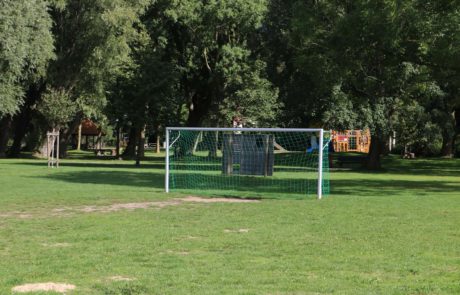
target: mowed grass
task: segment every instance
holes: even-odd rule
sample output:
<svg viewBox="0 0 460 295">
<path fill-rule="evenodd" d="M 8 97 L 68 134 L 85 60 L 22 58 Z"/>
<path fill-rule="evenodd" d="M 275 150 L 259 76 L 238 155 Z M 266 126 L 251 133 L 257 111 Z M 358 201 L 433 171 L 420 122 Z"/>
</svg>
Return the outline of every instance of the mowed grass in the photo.
<svg viewBox="0 0 460 295">
<path fill-rule="evenodd" d="M 139 168 L 126 161 L 92 159 L 84 154 L 78 154 L 82 158 L 63 161 L 60 169 L 47 169 L 45 161 L 30 159 L 0 160 L 0 294 L 10 294 L 12 287 L 26 283 L 55 282 L 74 284 L 77 288 L 69 294 L 460 294 L 460 161 L 433 159 L 411 161 L 390 157 L 385 160 L 386 170 L 379 173 L 345 169 L 331 172 L 332 195 L 318 202 L 313 196 L 303 199 L 293 198 L 280 193 L 278 198 L 263 199 L 258 203 L 184 203 L 174 206 L 127 211 L 60 214 L 58 209 L 133 202 L 160 201 L 187 196 L 179 193 L 163 194 L 164 168 L 162 157 L 152 157 Z M 133 281 L 113 281 L 112 276 L 132 277 Z M 205 191 L 194 191 L 187 195 L 201 196 Z"/>
</svg>

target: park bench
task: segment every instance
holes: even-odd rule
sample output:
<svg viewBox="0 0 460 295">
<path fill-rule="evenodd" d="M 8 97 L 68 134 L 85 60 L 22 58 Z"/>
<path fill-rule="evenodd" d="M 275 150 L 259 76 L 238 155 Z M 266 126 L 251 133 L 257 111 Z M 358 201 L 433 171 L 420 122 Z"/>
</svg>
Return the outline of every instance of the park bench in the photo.
<svg viewBox="0 0 460 295">
<path fill-rule="evenodd" d="M 337 159 L 337 163 L 339 167 L 343 167 L 343 165 L 348 164 L 357 164 L 364 165 L 366 161 L 367 157 L 365 156 L 339 156 Z"/>
</svg>

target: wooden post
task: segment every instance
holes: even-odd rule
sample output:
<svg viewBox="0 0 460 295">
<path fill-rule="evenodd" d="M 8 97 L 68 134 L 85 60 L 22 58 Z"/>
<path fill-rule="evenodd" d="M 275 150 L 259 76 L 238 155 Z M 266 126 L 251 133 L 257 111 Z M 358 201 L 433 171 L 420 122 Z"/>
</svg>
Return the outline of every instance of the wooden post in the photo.
<svg viewBox="0 0 460 295">
<path fill-rule="evenodd" d="M 81 150 L 82 128 L 82 123 L 80 123 L 78 127 L 77 143 L 77 150 L 79 151 Z"/>
<path fill-rule="evenodd" d="M 144 147 L 145 141 L 146 125 L 144 125 L 139 131 L 137 147 L 136 160 L 135 166 L 140 166 L 141 157 L 142 159 L 144 156 Z"/>
<path fill-rule="evenodd" d="M 103 141 L 102 132 L 99 132 L 98 137 L 98 141 L 97 139 L 98 145 L 98 149 L 103 149 Z"/>
<path fill-rule="evenodd" d="M 60 144 L 59 131 L 57 131 L 57 142 L 56 140 L 57 146 L 56 162 L 56 167 L 59 168 L 59 154 Z"/>
<path fill-rule="evenodd" d="M 54 167 L 58 168 L 59 166 L 59 148 L 60 142 L 59 135 L 59 131 L 55 131 L 55 129 L 54 128 L 52 132 L 47 132 L 47 151 L 48 167 L 54 168 Z"/>
<path fill-rule="evenodd" d="M 47 146 L 46 150 L 47 156 L 48 167 L 50 167 L 50 136 L 48 132 L 47 134 Z"/>
<path fill-rule="evenodd" d="M 120 143 L 121 129 L 118 125 L 117 128 L 117 132 L 116 149 L 116 158 L 119 159 L 120 157 Z"/>
<path fill-rule="evenodd" d="M 195 153 L 197 148 L 202 136 L 202 132 L 199 132 L 199 133 L 196 138 L 195 137 L 193 148 L 193 152 L 191 153 Z"/>
<path fill-rule="evenodd" d="M 159 133 L 157 130 L 156 141 L 156 153 L 159 154 L 160 152 L 160 138 Z"/>
<path fill-rule="evenodd" d="M 264 157 L 265 161 L 264 170 L 264 176 L 268 176 L 269 164 L 269 135 L 265 135 L 264 138 Z"/>
<path fill-rule="evenodd" d="M 226 175 L 232 175 L 233 173 L 233 135 L 231 134 L 226 135 L 228 136 L 224 136 L 223 147 L 223 173 Z"/>
<path fill-rule="evenodd" d="M 51 167 L 54 167 L 54 163 L 53 163 L 55 152 L 55 147 L 54 136 L 52 134 L 54 133 L 54 129 L 53 132 L 50 137 L 51 137 Z"/>
</svg>

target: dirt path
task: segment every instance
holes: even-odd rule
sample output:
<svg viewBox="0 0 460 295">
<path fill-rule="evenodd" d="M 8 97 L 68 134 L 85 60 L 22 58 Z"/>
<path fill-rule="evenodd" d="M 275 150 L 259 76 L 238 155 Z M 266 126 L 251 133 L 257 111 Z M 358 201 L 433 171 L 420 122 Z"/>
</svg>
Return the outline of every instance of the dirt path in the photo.
<svg viewBox="0 0 460 295">
<path fill-rule="evenodd" d="M 119 203 L 108 205 L 92 205 L 68 207 L 63 207 L 52 209 L 49 211 L 44 211 L 36 212 L 32 211 L 28 212 L 18 211 L 4 212 L 0 213 L 0 220 L 4 218 L 14 218 L 27 219 L 49 217 L 61 217 L 72 216 L 76 214 L 87 213 L 108 213 L 122 211 L 131 211 L 141 209 L 160 209 L 171 206 L 178 206 L 187 203 L 203 203 L 207 204 L 214 203 L 256 203 L 260 202 L 259 200 L 232 198 L 205 198 L 193 196 L 189 196 L 182 198 L 177 198 L 163 201 L 141 202 Z"/>
</svg>

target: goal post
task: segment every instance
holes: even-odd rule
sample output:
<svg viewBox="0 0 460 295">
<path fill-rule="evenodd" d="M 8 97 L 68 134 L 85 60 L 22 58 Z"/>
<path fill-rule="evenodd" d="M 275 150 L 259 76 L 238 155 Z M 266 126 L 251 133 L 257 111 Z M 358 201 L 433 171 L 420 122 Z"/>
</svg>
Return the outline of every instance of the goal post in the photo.
<svg viewBox="0 0 460 295">
<path fill-rule="evenodd" d="M 319 199 L 329 193 L 329 167 L 328 146 L 330 142 L 330 132 L 317 128 L 214 128 L 192 127 L 166 127 L 165 191 L 191 192 L 203 194 L 238 196 L 244 197 L 263 196 L 276 197 L 289 194 L 301 196 L 314 195 Z"/>
</svg>

